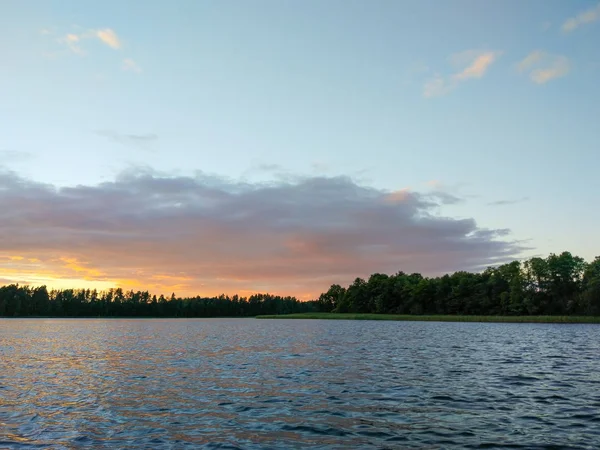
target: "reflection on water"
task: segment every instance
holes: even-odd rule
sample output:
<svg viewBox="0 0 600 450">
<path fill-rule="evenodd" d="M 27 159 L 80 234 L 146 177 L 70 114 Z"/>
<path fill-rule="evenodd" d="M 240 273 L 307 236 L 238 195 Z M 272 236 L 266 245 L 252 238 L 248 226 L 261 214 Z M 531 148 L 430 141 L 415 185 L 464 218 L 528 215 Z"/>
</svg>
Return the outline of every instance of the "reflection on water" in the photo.
<svg viewBox="0 0 600 450">
<path fill-rule="evenodd" d="M 98 448 L 352 448 L 600 448 L 600 326 L 588 325 L 498 324 L 407 322 L 260 320 L 248 319 L 154 320 L 34 320 L 0 319 L 0 448 L 71 448 L 85 446 Z"/>
</svg>

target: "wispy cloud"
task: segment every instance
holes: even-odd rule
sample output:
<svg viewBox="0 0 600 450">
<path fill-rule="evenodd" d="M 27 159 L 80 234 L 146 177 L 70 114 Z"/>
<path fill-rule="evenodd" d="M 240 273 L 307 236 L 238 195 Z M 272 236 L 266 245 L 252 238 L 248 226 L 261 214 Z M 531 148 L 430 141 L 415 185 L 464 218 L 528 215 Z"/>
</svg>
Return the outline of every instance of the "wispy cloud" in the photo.
<svg viewBox="0 0 600 450">
<path fill-rule="evenodd" d="M 148 144 L 158 140 L 158 136 L 155 134 L 128 134 L 120 133 L 116 131 L 112 130 L 100 130 L 96 131 L 97 136 L 98 135 L 109 139 L 115 142 L 125 145 L 132 145 L 146 149 L 149 149 Z"/>
<path fill-rule="evenodd" d="M 257 290 L 310 296 L 319 293 L 333 283 L 349 284 L 356 276 L 367 276 L 374 272 L 392 273 L 400 270 L 433 274 L 459 270 L 474 270 L 515 258 L 522 250 L 521 244 L 506 239 L 506 231 L 479 228 L 474 219 L 456 219 L 437 215 L 439 205 L 453 199 L 405 190 L 390 192 L 359 184 L 346 177 L 299 177 L 292 182 L 247 183 L 198 173 L 195 177 L 167 177 L 148 171 L 123 173 L 114 180 L 97 185 L 57 188 L 32 181 L 10 172 L 0 172 L 0 279 L 28 282 L 82 278 L 95 282 L 183 294 L 204 294 L 232 293 L 243 290 Z"/>
<path fill-rule="evenodd" d="M 443 76 L 438 74 L 426 81 L 423 90 L 424 97 L 429 98 L 445 95 L 453 90 L 461 83 L 473 79 L 478 79 L 483 77 L 491 65 L 498 59 L 502 52 L 498 51 L 483 51 L 470 50 L 451 55 L 449 59 L 452 65 L 456 67 L 459 71 L 447 76 Z"/>
<path fill-rule="evenodd" d="M 126 71 L 129 71 L 137 73 L 141 73 L 142 69 L 134 60 L 130 58 L 127 58 L 123 60 L 122 69 Z"/>
<path fill-rule="evenodd" d="M 439 180 L 435 179 L 431 180 L 430 180 L 425 183 L 428 187 L 435 189 L 439 189 L 443 187 L 443 183 Z"/>
<path fill-rule="evenodd" d="M 521 197 L 523 198 L 515 199 L 511 199 L 499 200 L 491 202 L 488 203 L 489 206 L 504 206 L 516 204 L 528 201 L 530 197 Z"/>
<path fill-rule="evenodd" d="M 570 70 L 570 63 L 567 57 L 560 55 L 556 55 L 537 50 L 528 55 L 518 63 L 517 68 L 520 72 L 524 72 L 528 73 L 531 80 L 538 84 L 543 84 L 554 79 L 566 76 Z"/>
<path fill-rule="evenodd" d="M 256 164 L 255 169 L 260 172 L 273 173 L 277 173 L 286 172 L 285 168 L 282 166 L 278 164 L 266 163 L 261 163 L 257 165 Z"/>
<path fill-rule="evenodd" d="M 257 175 L 262 177 L 268 175 L 278 177 L 290 173 L 287 169 L 281 165 L 272 163 L 261 162 L 257 162 L 252 165 L 242 172 L 241 177 L 244 180 L 248 180 L 252 178 Z"/>
<path fill-rule="evenodd" d="M 69 48 L 72 52 L 82 56 L 86 54 L 82 47 L 80 43 L 82 39 L 79 35 L 73 34 L 68 34 L 63 38 L 62 37 L 61 42 L 65 43 Z"/>
<path fill-rule="evenodd" d="M 435 180 L 430 180 L 424 183 L 429 189 L 428 194 L 432 197 L 438 199 L 441 205 L 452 205 L 460 203 L 464 203 L 466 199 L 473 196 L 461 192 L 464 183 L 454 183 L 449 185 L 439 180 Z"/>
<path fill-rule="evenodd" d="M 441 96 L 446 94 L 450 92 L 456 86 L 455 83 L 452 83 L 439 74 L 437 74 L 425 82 L 423 89 L 423 95 L 425 98 L 429 98 Z"/>
<path fill-rule="evenodd" d="M 91 29 L 78 33 L 69 33 L 59 38 L 58 37 L 58 42 L 67 46 L 72 52 L 82 56 L 87 53 L 83 47 L 83 42 L 87 40 L 96 40 L 113 49 L 117 50 L 121 49 L 122 45 L 121 41 L 115 31 L 109 28 L 104 29 Z M 44 32 L 41 34 L 51 34 L 48 32 Z"/>
<path fill-rule="evenodd" d="M 518 67 L 519 71 L 525 71 L 529 69 L 533 66 L 539 64 L 546 57 L 546 53 L 539 50 L 536 50 L 527 55 L 523 60 L 518 63 Z"/>
<path fill-rule="evenodd" d="M 587 10 L 581 12 L 575 16 L 567 19 L 562 26 L 562 30 L 565 32 L 571 32 L 583 25 L 592 23 L 600 20 L 600 2 L 597 5 Z"/>
<path fill-rule="evenodd" d="M 256 181 L 257 178 L 263 180 L 267 177 L 272 179 L 279 183 L 284 182 L 288 182 L 288 183 L 297 181 L 302 178 L 302 177 L 285 167 L 279 164 L 268 163 L 264 162 L 257 162 L 241 173 L 241 179 L 245 182 L 252 182 L 252 180 Z"/>
<path fill-rule="evenodd" d="M 466 80 L 472 78 L 481 78 L 486 72 L 489 67 L 497 58 L 500 54 L 500 52 L 484 52 L 476 57 L 465 69 L 458 73 L 453 76 L 456 80 L 461 81 Z"/>
<path fill-rule="evenodd" d="M 95 34 L 99 40 L 110 47 L 114 49 L 121 49 L 121 42 L 114 30 L 108 28 L 106 29 L 96 30 Z"/>
</svg>

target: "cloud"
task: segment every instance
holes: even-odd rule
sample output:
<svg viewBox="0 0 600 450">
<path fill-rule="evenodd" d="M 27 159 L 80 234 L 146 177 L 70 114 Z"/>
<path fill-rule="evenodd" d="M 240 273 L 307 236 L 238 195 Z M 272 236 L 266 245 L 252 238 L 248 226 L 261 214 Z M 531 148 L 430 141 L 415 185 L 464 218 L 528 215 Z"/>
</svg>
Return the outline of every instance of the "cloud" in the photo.
<svg viewBox="0 0 600 450">
<path fill-rule="evenodd" d="M 538 50 L 536 50 L 527 55 L 522 61 L 518 63 L 518 67 L 519 71 L 525 71 L 529 69 L 533 66 L 539 64 L 546 57 L 546 53 Z"/>
<path fill-rule="evenodd" d="M 461 203 L 465 200 L 448 192 L 440 190 L 436 190 L 429 193 L 428 195 L 432 198 L 437 199 L 440 204 L 447 205 L 451 205 Z"/>
<path fill-rule="evenodd" d="M 104 44 L 116 50 L 121 49 L 122 45 L 120 39 L 114 30 L 107 28 L 97 30 L 93 29 L 89 29 L 80 33 L 70 33 L 58 39 L 58 42 L 67 46 L 72 52 L 82 56 L 86 54 L 86 52 L 82 45 L 85 40 L 97 39 Z M 47 35 L 50 33 L 41 33 Z"/>
<path fill-rule="evenodd" d="M 99 40 L 110 47 L 114 49 L 121 49 L 121 43 L 119 38 L 115 32 L 111 29 L 107 29 L 97 30 L 95 34 Z"/>
<path fill-rule="evenodd" d="M 463 81 L 472 78 L 481 78 L 485 73 L 491 64 L 496 60 L 500 53 L 498 52 L 484 52 L 476 57 L 469 66 L 460 72 L 454 75 L 454 78 L 459 81 Z"/>
<path fill-rule="evenodd" d="M 133 145 L 139 147 L 148 148 L 148 144 L 158 140 L 158 136 L 155 134 L 127 134 L 121 133 L 111 130 L 99 130 L 94 133 L 100 136 L 107 138 L 115 142 L 125 145 Z"/>
<path fill-rule="evenodd" d="M 528 201 L 530 197 L 521 197 L 523 198 L 509 200 L 511 199 L 504 200 L 500 200 L 491 202 L 488 203 L 489 206 L 503 206 L 516 204 Z"/>
<path fill-rule="evenodd" d="M 141 73 L 142 71 L 141 67 L 132 59 L 131 58 L 127 58 L 123 60 L 122 68 L 126 71 L 129 71 L 137 73 Z"/>
<path fill-rule="evenodd" d="M 456 83 L 451 83 L 439 74 L 437 74 L 426 82 L 423 89 L 423 97 L 428 98 L 436 97 L 444 95 L 448 93 L 456 87 Z"/>
<path fill-rule="evenodd" d="M 241 173 L 241 179 L 245 182 L 250 182 L 254 178 L 264 179 L 267 176 L 279 182 L 292 182 L 295 180 L 299 179 L 299 176 L 283 166 L 279 164 L 261 162 L 257 162 Z"/>
<path fill-rule="evenodd" d="M 427 186 L 436 189 L 440 188 L 444 185 L 443 184 L 440 180 L 434 179 L 432 180 L 430 180 L 425 183 Z"/>
<path fill-rule="evenodd" d="M 316 295 L 333 283 L 349 284 L 356 276 L 367 276 L 374 272 L 415 271 L 430 275 L 459 270 L 473 270 L 514 259 L 523 249 L 520 244 L 506 239 L 507 230 L 480 229 L 474 219 L 457 219 L 441 216 L 436 212 L 443 201 L 437 196 L 408 191 L 390 192 L 361 185 L 346 177 L 308 177 L 292 182 L 246 183 L 198 173 L 192 177 L 167 177 L 147 170 L 121 173 L 115 180 L 97 185 L 60 188 L 26 179 L 13 172 L 0 172 L 0 278 L 41 283 L 45 280 L 83 280 L 87 283 L 99 283 L 183 294 L 210 294 L 261 291 L 310 297 Z"/>
<path fill-rule="evenodd" d="M 81 56 L 84 56 L 86 53 L 80 44 L 82 37 L 78 35 L 74 34 L 68 34 L 59 40 L 59 42 L 64 43 L 72 52 Z"/>
<path fill-rule="evenodd" d="M 478 79 L 483 77 L 491 65 L 498 59 L 502 52 L 498 51 L 485 51 L 470 50 L 454 54 L 449 57 L 450 63 L 457 68 L 458 71 L 448 76 L 444 76 L 437 74 L 425 82 L 423 93 L 423 97 L 430 98 L 444 95 L 455 89 L 461 83 L 471 79 Z"/>
<path fill-rule="evenodd" d="M 600 2 L 597 5 L 587 10 L 582 12 L 575 16 L 567 19 L 562 26 L 562 30 L 565 32 L 571 32 L 573 31 L 582 25 L 592 23 L 600 20 Z"/>
<path fill-rule="evenodd" d="M 255 170 L 261 172 L 273 173 L 277 173 L 286 172 L 285 168 L 282 166 L 278 164 L 264 163 L 260 163 L 256 165 Z"/>
<path fill-rule="evenodd" d="M 519 72 L 528 72 L 531 80 L 538 84 L 543 84 L 554 79 L 566 76 L 570 70 L 570 63 L 567 57 L 560 55 L 551 54 L 540 50 L 537 50 L 532 52 L 516 65 Z"/>
</svg>

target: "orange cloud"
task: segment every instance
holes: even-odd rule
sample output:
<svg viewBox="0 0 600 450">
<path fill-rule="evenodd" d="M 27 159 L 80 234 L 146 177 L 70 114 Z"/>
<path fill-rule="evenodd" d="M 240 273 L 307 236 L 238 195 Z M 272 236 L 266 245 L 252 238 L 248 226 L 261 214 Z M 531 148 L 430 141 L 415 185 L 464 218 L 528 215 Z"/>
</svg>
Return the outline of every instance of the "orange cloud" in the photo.
<svg viewBox="0 0 600 450">
<path fill-rule="evenodd" d="M 565 32 L 569 32 L 573 31 L 579 27 L 583 25 L 592 23 L 600 20 L 600 3 L 599 3 L 593 7 L 581 12 L 575 16 L 567 19 L 562 26 L 562 30 Z"/>
<path fill-rule="evenodd" d="M 114 30 L 106 28 L 108 29 L 96 30 L 95 34 L 99 40 L 110 47 L 114 49 L 120 49 L 122 45 L 120 40 Z"/>
<path fill-rule="evenodd" d="M 69 33 L 58 39 L 57 41 L 67 46 L 72 52 L 82 56 L 87 55 L 82 45 L 84 40 L 96 39 L 115 50 L 121 49 L 122 45 L 121 41 L 116 32 L 109 28 L 96 30 L 90 29 L 78 34 L 73 33 Z M 51 33 L 42 33 L 47 35 Z"/>
<path fill-rule="evenodd" d="M 403 188 L 403 189 L 396 191 L 393 192 L 387 195 L 384 199 L 385 202 L 393 204 L 401 203 L 409 199 L 410 197 L 410 192 L 408 188 Z"/>
<path fill-rule="evenodd" d="M 96 269 L 90 268 L 81 263 L 75 258 L 61 257 L 60 260 L 64 263 L 64 267 L 71 270 L 75 272 L 82 273 L 83 279 L 88 280 L 92 280 L 103 276 L 103 273 Z"/>
<path fill-rule="evenodd" d="M 518 63 L 517 68 L 520 72 L 528 72 L 531 80 L 537 84 L 544 84 L 554 79 L 566 76 L 570 70 L 570 62 L 565 56 L 552 54 L 538 50 L 536 50 L 527 55 L 523 60 Z"/>
<path fill-rule="evenodd" d="M 116 282 L 93 276 L 78 277 L 76 272 L 86 272 L 86 269 L 79 267 L 72 258 L 47 258 L 43 261 L 38 258 L 19 256 L 10 256 L 0 251 L 0 278 L 6 282 L 34 285 L 40 285 L 44 284 L 52 288 L 78 288 L 105 289 L 116 286 Z M 93 270 L 87 274 L 97 275 Z M 59 260 L 63 264 L 58 264 Z M 75 270 L 76 267 L 81 270 Z M 67 264 L 63 263 L 67 260 Z"/>
<path fill-rule="evenodd" d="M 454 75 L 454 79 L 461 81 L 466 80 L 470 78 L 481 78 L 485 73 L 491 64 L 496 60 L 499 55 L 499 52 L 484 52 L 476 57 L 471 63 L 470 65 L 460 72 Z"/>
<path fill-rule="evenodd" d="M 502 52 L 498 51 L 486 51 L 468 50 L 450 56 L 449 60 L 451 64 L 460 70 L 446 77 L 438 74 L 426 81 L 423 90 L 423 97 L 430 98 L 440 96 L 447 94 L 456 88 L 459 84 L 468 80 L 482 78 L 493 63 L 498 59 Z"/>
</svg>

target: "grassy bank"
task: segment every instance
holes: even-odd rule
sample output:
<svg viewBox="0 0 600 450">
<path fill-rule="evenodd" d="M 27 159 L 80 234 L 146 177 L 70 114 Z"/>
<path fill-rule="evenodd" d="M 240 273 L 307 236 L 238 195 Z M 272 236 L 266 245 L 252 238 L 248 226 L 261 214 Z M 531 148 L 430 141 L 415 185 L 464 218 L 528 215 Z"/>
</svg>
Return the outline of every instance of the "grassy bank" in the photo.
<svg viewBox="0 0 600 450">
<path fill-rule="evenodd" d="M 382 320 L 405 321 L 429 321 L 452 322 L 490 322 L 513 323 L 600 323 L 600 317 L 596 316 L 487 316 L 445 315 L 412 315 L 378 314 L 338 313 L 303 313 L 301 314 L 273 315 L 264 315 L 255 317 L 258 319 L 315 319 L 338 320 Z"/>
</svg>

